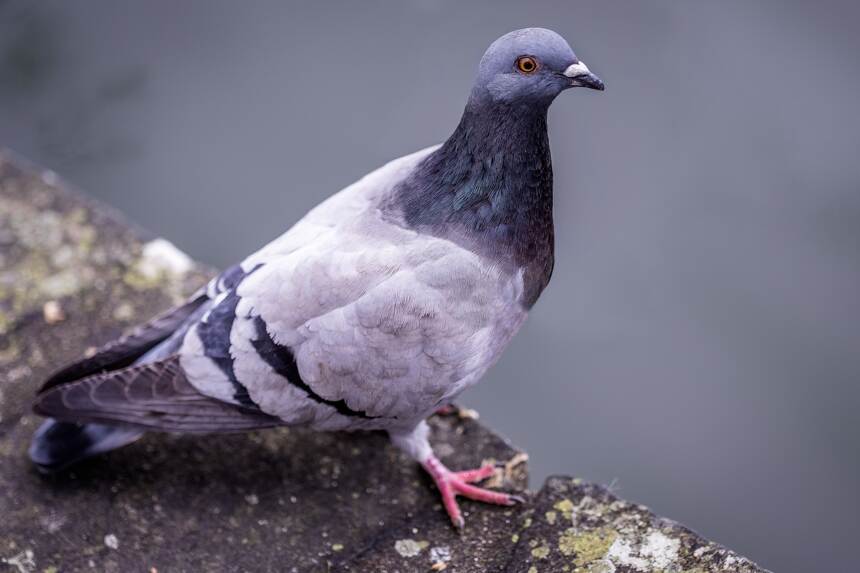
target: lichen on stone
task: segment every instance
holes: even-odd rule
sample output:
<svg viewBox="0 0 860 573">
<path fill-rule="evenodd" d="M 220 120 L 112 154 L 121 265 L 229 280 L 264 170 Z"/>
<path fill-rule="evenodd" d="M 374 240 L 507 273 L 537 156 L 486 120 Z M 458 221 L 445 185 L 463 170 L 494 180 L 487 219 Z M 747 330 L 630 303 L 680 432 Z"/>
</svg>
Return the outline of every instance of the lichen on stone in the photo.
<svg viewBox="0 0 860 573">
<path fill-rule="evenodd" d="M 640 555 L 648 559 L 653 567 L 660 569 L 665 569 L 675 562 L 678 556 L 680 546 L 680 542 L 677 538 L 673 538 L 668 536 L 659 530 L 656 530 L 649 533 L 645 539 L 640 549 Z"/>
<path fill-rule="evenodd" d="M 4 563 L 16 569 L 18 573 L 32 573 L 36 568 L 35 556 L 33 551 L 29 549 L 26 550 L 7 558 L 0 559 L 0 563 Z"/>
<path fill-rule="evenodd" d="M 558 542 L 558 549 L 564 556 L 574 556 L 574 565 L 581 567 L 606 556 L 607 552 L 619 534 L 607 526 L 594 531 L 578 532 L 573 528 L 569 528 L 560 534 Z"/>
<path fill-rule="evenodd" d="M 395 541 L 394 549 L 401 557 L 408 558 L 414 557 L 418 555 L 429 546 L 429 542 L 425 541 L 416 541 L 408 538 Z"/>
<path fill-rule="evenodd" d="M 429 554 L 429 558 L 431 563 L 447 562 L 451 560 L 452 556 L 451 550 L 449 546 L 435 546 L 430 549 Z"/>
<path fill-rule="evenodd" d="M 526 517 L 523 524 L 523 528 L 529 528 L 532 524 L 533 521 L 531 517 Z"/>
<path fill-rule="evenodd" d="M 109 278 L 122 268 L 125 285 L 135 290 L 167 291 L 171 296 L 178 297 L 186 291 L 184 279 L 195 266 L 189 258 L 166 240 L 158 238 L 142 245 L 130 235 L 109 226 L 100 231 L 90 212 L 81 206 L 66 210 L 55 204 L 58 194 L 40 179 L 33 178 L 26 181 L 33 187 L 27 190 L 18 189 L 21 180 L 0 180 L 0 244 L 4 245 L 0 258 L 0 335 L 8 333 L 20 317 L 49 302 L 79 295 L 94 285 Z"/>
<path fill-rule="evenodd" d="M 553 507 L 562 514 L 563 517 L 568 520 L 572 519 L 572 515 L 575 507 L 570 499 L 565 498 L 555 503 Z"/>
</svg>

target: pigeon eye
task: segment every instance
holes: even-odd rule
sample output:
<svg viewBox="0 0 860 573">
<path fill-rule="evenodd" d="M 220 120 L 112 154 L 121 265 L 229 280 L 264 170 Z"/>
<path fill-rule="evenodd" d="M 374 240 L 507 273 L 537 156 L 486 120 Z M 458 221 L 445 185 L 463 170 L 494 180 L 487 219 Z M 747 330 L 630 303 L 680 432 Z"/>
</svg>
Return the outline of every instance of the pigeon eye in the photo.
<svg viewBox="0 0 860 573">
<path fill-rule="evenodd" d="M 537 61 L 533 57 L 527 56 L 522 56 L 517 59 L 516 64 L 517 69 L 521 72 L 525 74 L 530 74 L 537 70 L 538 66 Z"/>
</svg>

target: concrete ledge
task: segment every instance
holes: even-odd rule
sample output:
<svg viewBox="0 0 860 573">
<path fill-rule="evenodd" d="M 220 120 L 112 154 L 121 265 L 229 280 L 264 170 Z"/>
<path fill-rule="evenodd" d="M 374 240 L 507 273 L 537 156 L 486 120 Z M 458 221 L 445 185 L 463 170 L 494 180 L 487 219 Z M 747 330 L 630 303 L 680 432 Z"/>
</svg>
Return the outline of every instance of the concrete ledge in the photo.
<svg viewBox="0 0 860 573">
<path fill-rule="evenodd" d="M 419 469 L 390 446 L 382 434 L 319 434 L 293 429 L 209 437 L 151 435 L 131 446 L 47 479 L 35 473 L 26 457 L 26 448 L 39 420 L 28 412 L 33 393 L 47 372 L 176 302 L 202 284 L 211 273 L 165 242 L 129 225 L 121 216 L 62 185 L 53 173 L 33 168 L 7 151 L 0 151 L 0 571 L 36 572 L 99 571 L 315 571 L 486 571 L 697 572 L 759 572 L 754 564 L 672 522 L 655 517 L 645 508 L 618 499 L 601 487 L 563 477 L 553 478 L 521 508 L 498 508 L 462 501 L 468 526 L 463 534 L 454 533 L 428 480 Z M 433 441 L 441 458 L 454 469 L 475 466 L 489 458 L 509 464 L 492 479 L 497 486 L 523 490 L 528 474 L 522 453 L 471 418 L 452 415 L 432 419 Z"/>
</svg>

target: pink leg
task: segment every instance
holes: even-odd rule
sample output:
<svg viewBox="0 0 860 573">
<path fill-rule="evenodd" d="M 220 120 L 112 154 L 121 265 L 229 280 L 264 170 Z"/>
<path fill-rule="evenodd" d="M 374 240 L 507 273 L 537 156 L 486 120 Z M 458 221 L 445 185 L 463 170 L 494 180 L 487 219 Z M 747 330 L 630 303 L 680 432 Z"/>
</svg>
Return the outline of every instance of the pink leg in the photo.
<svg viewBox="0 0 860 573">
<path fill-rule="evenodd" d="M 478 469 L 459 472 L 453 472 L 444 466 L 435 456 L 431 455 L 422 465 L 434 480 L 440 492 L 444 506 L 454 526 L 461 530 L 465 524 L 456 499 L 457 494 L 480 502 L 502 505 L 511 505 L 523 501 L 522 497 L 480 488 L 469 484 L 489 477 L 495 469 L 491 466 L 484 466 Z"/>
<path fill-rule="evenodd" d="M 465 483 L 472 483 L 479 482 L 490 477 L 495 473 L 495 469 L 493 465 L 484 465 L 477 469 L 455 472 L 453 473 Z"/>
<path fill-rule="evenodd" d="M 455 414 L 457 412 L 457 408 L 451 404 L 447 404 L 439 407 L 434 411 L 434 415 L 441 416 L 447 416 Z"/>
</svg>

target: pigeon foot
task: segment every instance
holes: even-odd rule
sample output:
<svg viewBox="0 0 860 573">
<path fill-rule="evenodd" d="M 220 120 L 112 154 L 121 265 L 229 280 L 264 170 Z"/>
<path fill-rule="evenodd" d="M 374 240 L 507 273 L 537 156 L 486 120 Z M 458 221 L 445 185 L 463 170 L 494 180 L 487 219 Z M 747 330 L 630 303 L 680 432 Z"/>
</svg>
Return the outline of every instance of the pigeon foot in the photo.
<svg viewBox="0 0 860 573">
<path fill-rule="evenodd" d="M 464 520 L 456 498 L 459 495 L 473 500 L 492 504 L 509 506 L 525 501 L 521 497 L 478 487 L 470 484 L 481 481 L 493 475 L 495 470 L 493 465 L 485 465 L 477 469 L 455 472 L 450 470 L 445 466 L 434 456 L 430 456 L 426 461 L 422 462 L 422 466 L 432 477 L 442 497 L 443 504 L 454 526 L 460 531 L 464 526 Z"/>
<path fill-rule="evenodd" d="M 458 408 L 452 404 L 447 404 L 440 406 L 434 411 L 434 415 L 439 416 L 447 416 L 456 414 L 458 412 Z"/>
</svg>

